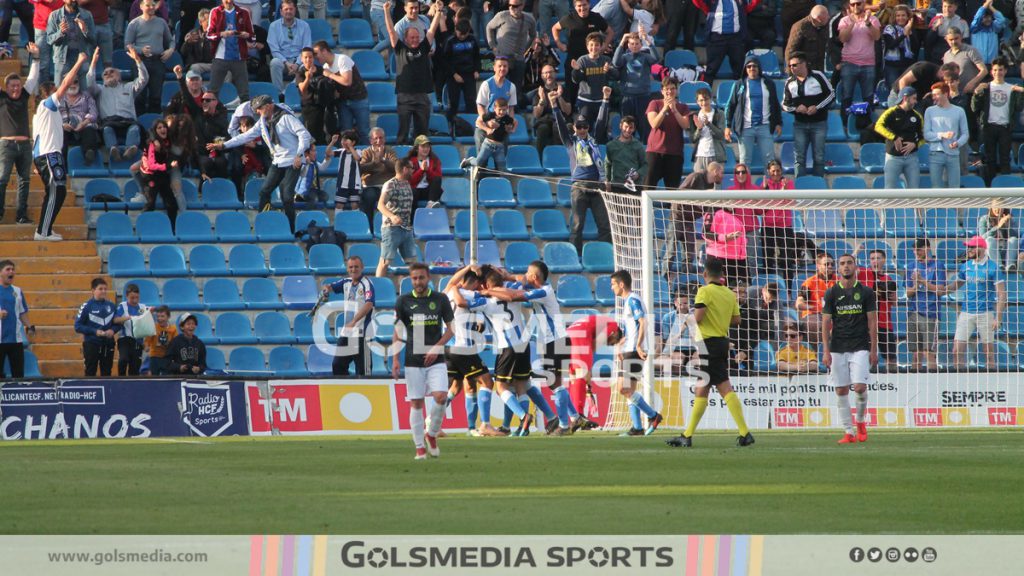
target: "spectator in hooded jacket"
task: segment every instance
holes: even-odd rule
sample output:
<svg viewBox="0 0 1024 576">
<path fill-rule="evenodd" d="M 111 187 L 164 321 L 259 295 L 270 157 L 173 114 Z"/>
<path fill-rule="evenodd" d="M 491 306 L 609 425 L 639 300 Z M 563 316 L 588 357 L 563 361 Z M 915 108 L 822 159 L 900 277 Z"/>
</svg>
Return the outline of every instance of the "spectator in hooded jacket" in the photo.
<svg viewBox="0 0 1024 576">
<path fill-rule="evenodd" d="M 774 137 L 780 136 L 782 131 L 782 112 L 774 82 L 762 76 L 760 61 L 757 57 L 749 56 L 744 64 L 745 76 L 734 84 L 727 107 L 724 135 L 725 142 L 731 142 L 734 134 L 739 138 L 739 161 L 746 164 L 766 166 L 769 161 L 775 158 L 774 145 Z"/>
</svg>

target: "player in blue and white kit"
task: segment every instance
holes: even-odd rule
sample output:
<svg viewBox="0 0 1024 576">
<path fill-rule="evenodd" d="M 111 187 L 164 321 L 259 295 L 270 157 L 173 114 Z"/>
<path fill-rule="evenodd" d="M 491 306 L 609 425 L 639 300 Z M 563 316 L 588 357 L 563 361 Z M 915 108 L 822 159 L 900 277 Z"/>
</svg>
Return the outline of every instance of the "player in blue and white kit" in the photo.
<svg viewBox="0 0 1024 576">
<path fill-rule="evenodd" d="M 636 385 L 643 377 L 643 366 L 648 354 L 646 346 L 647 326 L 646 311 L 640 296 L 632 292 L 632 279 L 629 271 L 621 270 L 611 275 L 611 288 L 616 297 L 623 299 L 623 306 L 617 321 L 623 332 L 623 338 L 617 346 L 617 359 L 620 377 L 619 379 L 620 393 L 628 402 L 633 427 L 624 434 L 632 436 L 649 435 L 656 430 L 662 421 L 662 416 L 648 404 L 641 393 L 636 389 Z M 648 417 L 648 425 L 644 430 L 641 413 Z"/>
<path fill-rule="evenodd" d="M 370 373 L 370 355 L 366 353 L 366 341 L 373 337 L 373 326 L 372 322 L 375 299 L 373 285 L 369 278 L 363 275 L 364 264 L 360 256 L 350 256 L 346 261 L 349 278 L 344 278 L 324 287 L 323 291 L 325 295 L 341 293 L 344 304 L 344 328 L 338 338 L 338 345 L 332 365 L 333 375 L 349 376 L 349 364 L 355 362 L 354 375 L 364 376 Z"/>
</svg>

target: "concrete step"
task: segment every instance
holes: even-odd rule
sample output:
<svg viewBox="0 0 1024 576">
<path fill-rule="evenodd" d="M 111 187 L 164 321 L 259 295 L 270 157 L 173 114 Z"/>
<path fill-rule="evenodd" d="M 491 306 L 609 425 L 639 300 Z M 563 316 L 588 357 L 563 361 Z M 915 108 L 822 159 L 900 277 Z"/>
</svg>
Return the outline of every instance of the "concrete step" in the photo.
<svg viewBox="0 0 1024 576">
<path fill-rule="evenodd" d="M 95 242 L 84 240 L 70 240 L 59 242 L 53 242 L 29 240 L 6 242 L 2 245 L 3 254 L 18 257 L 79 257 L 83 256 L 94 257 L 98 254 Z"/>
<path fill-rule="evenodd" d="M 36 229 L 36 224 L 8 224 L 0 226 L 0 242 L 24 240 L 33 240 Z M 75 225 L 60 224 L 60 220 L 65 219 L 61 213 L 58 218 L 58 222 L 54 227 L 54 231 L 66 240 L 88 240 L 89 236 L 89 227 L 83 224 Z M 30 211 L 30 218 L 38 218 L 38 216 Z M 14 213 L 9 216 L 4 217 L 13 221 Z"/>
<path fill-rule="evenodd" d="M 17 258 L 17 269 L 18 277 L 15 282 L 20 284 L 20 275 L 27 274 L 87 274 L 98 275 L 102 270 L 102 262 L 98 256 L 92 257 L 61 257 L 39 258 Z M 0 228 L 0 235 L 6 229 Z M 0 244 L 0 249 L 4 245 Z"/>
<path fill-rule="evenodd" d="M 38 327 L 49 326 L 72 326 L 78 313 L 78 308 L 53 308 L 45 309 L 33 308 L 37 305 L 33 294 L 29 294 L 25 296 L 29 300 L 30 312 L 30 321 Z M 85 301 L 83 297 L 82 302 Z"/>
<path fill-rule="evenodd" d="M 45 197 L 45 190 L 41 181 L 31 183 L 27 202 L 30 207 L 40 207 Z M 17 206 L 17 199 L 16 180 L 12 179 L 9 183 L 7 192 L 4 198 L 5 211 Z M 65 207 L 74 206 L 80 204 L 78 197 L 73 193 L 69 191 L 66 196 L 63 206 Z"/>
<path fill-rule="evenodd" d="M 32 320 L 37 327 L 35 335 L 31 338 L 33 345 L 52 344 L 66 344 L 70 342 L 74 342 L 81 339 L 81 336 L 76 334 L 73 327 L 73 318 L 72 322 L 62 326 L 42 326 L 33 316 Z"/>
<path fill-rule="evenodd" d="M 37 344 L 32 346 L 32 350 L 40 361 L 60 361 L 73 360 L 81 366 L 82 360 L 82 341 L 80 336 L 72 342 L 67 343 Z M 51 376 L 46 370 L 42 370 L 44 375 Z M 77 373 L 81 375 L 82 371 Z"/>
<path fill-rule="evenodd" d="M 40 360 L 40 370 L 43 375 L 48 378 L 66 378 L 83 377 L 84 373 L 84 361 L 80 358 L 76 360 L 50 360 L 46 361 Z M 78 355 L 81 356 L 81 351 Z"/>
<path fill-rule="evenodd" d="M 102 275 L 94 274 L 28 274 L 19 272 L 16 279 L 18 285 L 31 294 L 34 291 L 60 291 L 78 293 L 89 292 L 92 279 Z"/>
<path fill-rule="evenodd" d="M 87 283 L 82 289 L 71 291 L 50 291 L 28 292 L 26 295 L 32 315 L 43 309 L 74 309 L 76 312 L 80 306 L 92 296 Z"/>
</svg>

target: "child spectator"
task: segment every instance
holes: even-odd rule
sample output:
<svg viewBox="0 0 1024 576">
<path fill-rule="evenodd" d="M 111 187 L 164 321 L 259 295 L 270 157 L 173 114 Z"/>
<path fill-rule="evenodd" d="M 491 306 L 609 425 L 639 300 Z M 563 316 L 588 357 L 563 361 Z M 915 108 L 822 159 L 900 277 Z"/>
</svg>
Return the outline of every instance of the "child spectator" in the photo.
<svg viewBox="0 0 1024 576">
<path fill-rule="evenodd" d="M 723 112 L 714 109 L 712 96 L 710 90 L 706 88 L 699 88 L 696 93 L 696 97 L 699 109 L 691 114 L 690 125 L 688 129 L 690 142 L 695 143 L 692 159 L 694 172 L 703 171 L 713 162 L 724 165 L 727 159 L 724 136 L 725 117 Z"/>
<path fill-rule="evenodd" d="M 495 101 L 494 111 L 485 113 L 477 119 L 477 127 L 485 132 L 486 136 L 476 158 L 467 158 L 459 165 L 464 169 L 470 166 L 476 166 L 487 167 L 489 159 L 494 158 L 495 169 L 499 174 L 506 170 L 506 157 L 508 137 L 516 130 L 517 120 L 512 116 L 508 114 L 508 102 L 504 99 L 500 98 Z M 481 177 L 478 171 L 477 179 Z"/>
<path fill-rule="evenodd" d="M 206 348 L 204 344 L 194 333 L 197 326 L 197 319 L 193 314 L 185 313 L 179 321 L 180 332 L 170 343 L 167 349 L 166 357 L 170 374 L 178 374 L 197 375 L 203 373 L 206 369 Z"/>
<path fill-rule="evenodd" d="M 162 305 L 154 309 L 156 315 L 155 334 L 145 338 L 145 345 L 149 358 L 149 370 L 151 375 L 156 376 L 166 375 L 171 373 L 168 365 L 167 352 L 170 343 L 178 334 L 176 326 L 169 324 L 170 312 L 168 307 Z"/>
<path fill-rule="evenodd" d="M 805 373 L 818 371 L 818 359 L 816 353 L 807 346 L 801 343 L 799 327 L 794 323 L 787 323 L 783 332 L 785 343 L 776 353 L 776 359 L 777 367 L 780 372 L 786 372 Z"/>
<path fill-rule="evenodd" d="M 85 376 L 90 377 L 96 376 L 98 368 L 101 376 L 110 376 L 113 362 L 116 309 L 115 305 L 107 299 L 108 283 L 102 278 L 96 278 L 91 281 L 92 298 L 84 303 L 80 308 L 74 324 L 75 332 L 84 335 L 83 352 L 85 364 Z"/>
<path fill-rule="evenodd" d="M 243 186 L 250 176 L 262 177 L 267 171 L 266 166 L 262 159 L 258 149 L 259 145 L 259 140 L 254 140 L 243 145 L 240 149 L 239 155 L 242 166 L 243 180 Z M 239 119 L 239 128 L 241 132 L 246 132 L 252 128 L 255 124 L 254 119 L 250 116 L 245 115 Z"/>
<path fill-rule="evenodd" d="M 341 134 L 340 138 L 342 146 L 339 150 L 339 169 L 336 179 L 336 187 L 334 203 L 335 213 L 345 210 L 348 202 L 348 210 L 358 210 L 361 196 L 361 180 L 358 157 L 355 147 L 359 137 L 357 132 L 353 130 L 347 130 Z M 335 135 L 326 149 L 325 158 L 318 167 L 322 171 L 326 169 L 334 155 L 334 146 L 339 137 Z"/>
<path fill-rule="evenodd" d="M 178 211 L 178 204 L 174 197 L 170 179 L 169 169 L 178 166 L 178 160 L 168 161 L 170 153 L 170 143 L 168 137 L 168 128 L 164 120 L 159 119 L 154 122 L 150 137 L 150 142 L 144 159 L 141 164 L 142 178 L 146 185 L 148 203 L 145 211 L 152 211 L 157 195 L 163 200 L 173 233 Z"/>
<path fill-rule="evenodd" d="M 143 349 L 141 344 L 134 336 L 132 322 L 122 322 L 118 332 L 117 346 L 118 354 L 118 376 L 138 375 L 141 366 Z M 149 310 L 139 304 L 140 292 L 138 286 L 133 283 L 127 285 L 125 289 L 127 299 L 118 305 L 116 315 L 119 319 L 134 316 L 139 316 Z"/>
<path fill-rule="evenodd" d="M 649 49 L 645 44 L 646 35 L 635 33 L 624 34 L 622 41 L 614 53 L 613 63 L 620 71 L 622 98 L 620 105 L 620 116 L 631 116 L 640 120 L 638 128 L 641 142 L 646 143 L 650 127 L 645 115 L 650 101 L 650 88 L 651 66 L 659 61 L 657 50 L 651 42 Z"/>
<path fill-rule="evenodd" d="M 619 71 L 612 66 L 612 59 L 601 53 L 604 45 L 604 35 L 599 32 L 591 32 L 586 39 L 587 54 L 579 57 L 571 62 L 572 72 L 572 81 L 578 84 L 577 105 L 577 112 L 585 117 L 589 125 L 594 126 L 603 100 L 603 88 L 609 85 L 609 80 L 619 80 Z M 595 138 L 601 138 L 605 136 L 595 134 Z"/>
</svg>

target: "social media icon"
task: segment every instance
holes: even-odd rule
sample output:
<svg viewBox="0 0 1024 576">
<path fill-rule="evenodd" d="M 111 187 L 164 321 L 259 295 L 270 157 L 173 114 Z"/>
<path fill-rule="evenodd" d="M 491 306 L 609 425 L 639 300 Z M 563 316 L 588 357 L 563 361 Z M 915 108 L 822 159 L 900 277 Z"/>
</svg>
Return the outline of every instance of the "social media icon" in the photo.
<svg viewBox="0 0 1024 576">
<path fill-rule="evenodd" d="M 912 547 L 908 547 L 904 552 L 904 559 L 908 562 L 912 563 L 917 561 L 919 557 L 918 549 Z"/>
<path fill-rule="evenodd" d="M 849 556 L 851 561 L 855 563 L 863 562 L 865 555 L 864 550 L 858 547 L 855 547 L 850 550 Z"/>
<path fill-rule="evenodd" d="M 937 558 L 937 553 L 935 549 L 931 547 L 925 547 L 921 552 L 921 556 L 922 560 L 929 563 L 934 562 Z"/>
<path fill-rule="evenodd" d="M 875 563 L 879 562 L 882 558 L 882 550 L 874 547 L 868 550 L 868 560 Z"/>
<path fill-rule="evenodd" d="M 897 548 L 893 547 L 886 550 L 886 558 L 889 562 L 893 563 L 898 562 L 901 556 L 901 551 Z"/>
</svg>

